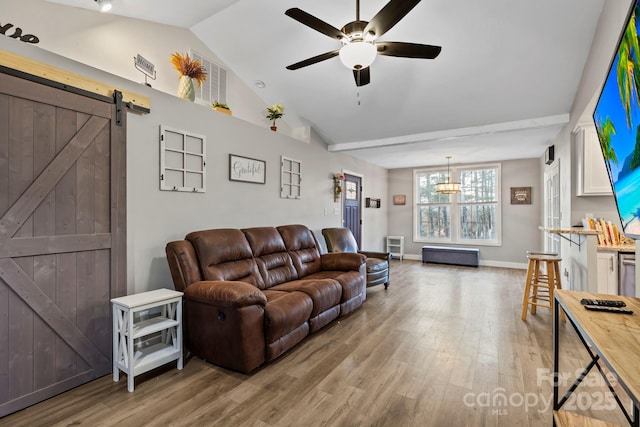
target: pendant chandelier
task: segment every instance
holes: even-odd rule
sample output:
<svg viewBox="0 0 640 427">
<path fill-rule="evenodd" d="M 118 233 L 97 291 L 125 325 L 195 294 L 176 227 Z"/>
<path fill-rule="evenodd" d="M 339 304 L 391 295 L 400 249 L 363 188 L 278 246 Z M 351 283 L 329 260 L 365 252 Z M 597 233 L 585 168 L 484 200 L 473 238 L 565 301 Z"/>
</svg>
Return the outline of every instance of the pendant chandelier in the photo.
<svg viewBox="0 0 640 427">
<path fill-rule="evenodd" d="M 449 161 L 452 156 L 446 156 L 447 160 L 447 177 L 446 182 L 436 183 L 435 188 L 436 186 L 436 193 L 443 194 L 453 194 L 458 193 L 462 190 L 460 190 L 461 183 L 457 182 L 450 182 Z"/>
</svg>

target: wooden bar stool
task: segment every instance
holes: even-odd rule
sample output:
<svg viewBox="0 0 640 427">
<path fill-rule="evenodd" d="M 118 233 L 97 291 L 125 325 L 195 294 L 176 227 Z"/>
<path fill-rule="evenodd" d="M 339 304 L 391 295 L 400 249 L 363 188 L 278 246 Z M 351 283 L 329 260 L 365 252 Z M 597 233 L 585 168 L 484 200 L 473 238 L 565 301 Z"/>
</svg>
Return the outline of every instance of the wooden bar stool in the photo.
<svg viewBox="0 0 640 427">
<path fill-rule="evenodd" d="M 543 254 L 535 252 L 529 252 L 527 256 L 529 261 L 528 265 L 523 302 L 522 315 L 522 320 L 526 320 L 528 306 L 531 305 L 531 314 L 535 315 L 537 306 L 545 307 L 551 309 L 553 308 L 554 289 L 562 289 L 560 278 L 560 272 L 559 263 L 562 259 L 554 254 Z M 546 268 L 546 272 L 542 271 L 543 264 Z"/>
<path fill-rule="evenodd" d="M 558 254 L 554 252 L 549 252 L 533 250 L 534 251 L 530 250 L 526 251 L 527 256 L 532 255 L 546 255 L 556 257 Z M 543 272 L 539 272 L 539 276 L 538 277 L 540 281 L 548 281 L 547 275 Z M 533 267 L 533 264 L 530 260 L 527 273 L 527 277 L 530 277 L 532 282 L 535 276 L 532 274 L 529 276 L 529 269 Z"/>
</svg>

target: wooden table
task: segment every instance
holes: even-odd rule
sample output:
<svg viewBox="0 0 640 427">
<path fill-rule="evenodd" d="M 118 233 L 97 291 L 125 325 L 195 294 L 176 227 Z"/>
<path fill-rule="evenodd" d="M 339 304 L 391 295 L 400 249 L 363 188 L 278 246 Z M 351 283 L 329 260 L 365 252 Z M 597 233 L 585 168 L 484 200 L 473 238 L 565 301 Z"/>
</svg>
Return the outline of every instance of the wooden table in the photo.
<svg viewBox="0 0 640 427">
<path fill-rule="evenodd" d="M 632 426 L 639 426 L 640 388 L 640 299 L 627 297 L 563 290 L 556 290 L 554 298 L 554 321 L 553 338 L 554 360 L 554 378 L 558 378 L 559 370 L 559 337 L 560 307 L 565 313 L 583 343 L 592 360 L 562 398 L 559 399 L 558 382 L 554 383 L 554 412 L 559 410 L 587 374 L 594 366 L 599 370 L 625 416 Z M 629 309 L 635 312 L 631 315 L 586 310 L 579 301 L 584 298 L 593 299 L 612 299 L 624 301 Z M 633 414 L 628 413 L 603 372 L 601 362 L 608 368 L 633 402 Z M 558 418 L 554 417 L 554 426 Z"/>
</svg>

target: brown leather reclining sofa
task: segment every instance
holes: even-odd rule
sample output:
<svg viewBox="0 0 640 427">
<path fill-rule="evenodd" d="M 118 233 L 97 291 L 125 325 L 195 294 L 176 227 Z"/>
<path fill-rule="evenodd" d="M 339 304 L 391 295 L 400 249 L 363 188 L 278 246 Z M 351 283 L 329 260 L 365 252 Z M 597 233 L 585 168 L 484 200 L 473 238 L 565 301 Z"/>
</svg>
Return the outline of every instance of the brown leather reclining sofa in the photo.
<svg viewBox="0 0 640 427">
<path fill-rule="evenodd" d="M 277 227 L 264 227 L 244 229 L 217 229 L 192 232 L 183 240 L 167 243 L 166 253 L 175 288 L 185 293 L 184 323 L 186 348 L 196 356 L 226 368 L 246 373 L 279 356 L 309 335 L 325 326 L 335 319 L 351 312 L 360 306 L 366 298 L 366 256 L 355 253 L 337 253 L 321 254 L 314 234 L 304 225 L 288 225 Z"/>
</svg>

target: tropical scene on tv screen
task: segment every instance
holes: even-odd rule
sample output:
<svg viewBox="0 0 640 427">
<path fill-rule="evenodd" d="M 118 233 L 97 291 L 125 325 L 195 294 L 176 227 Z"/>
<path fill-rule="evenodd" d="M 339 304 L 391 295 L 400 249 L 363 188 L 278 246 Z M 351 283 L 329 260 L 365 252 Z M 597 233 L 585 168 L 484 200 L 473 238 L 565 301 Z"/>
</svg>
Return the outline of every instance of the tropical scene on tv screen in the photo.
<svg viewBox="0 0 640 427">
<path fill-rule="evenodd" d="M 614 190 L 619 213 L 624 231 L 626 234 L 640 235 L 640 69 L 640 44 L 637 31 L 638 25 L 637 17 L 640 17 L 640 7 L 636 4 L 622 38 L 615 58 L 608 75 L 599 101 L 593 116 L 602 150 Z"/>
</svg>

